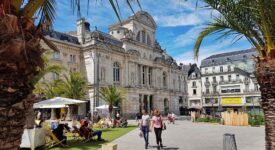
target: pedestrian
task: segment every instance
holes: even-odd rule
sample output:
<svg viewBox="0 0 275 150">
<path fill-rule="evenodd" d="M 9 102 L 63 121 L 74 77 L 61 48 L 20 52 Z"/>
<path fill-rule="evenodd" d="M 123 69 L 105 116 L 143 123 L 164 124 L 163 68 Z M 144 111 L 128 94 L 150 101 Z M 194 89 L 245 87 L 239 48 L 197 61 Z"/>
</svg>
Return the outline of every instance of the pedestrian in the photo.
<svg viewBox="0 0 275 150">
<path fill-rule="evenodd" d="M 173 111 L 171 115 L 173 124 L 175 124 L 176 115 L 175 115 Z"/>
<path fill-rule="evenodd" d="M 172 120 L 173 122 L 172 117 L 172 115 L 169 111 L 167 116 L 168 118 L 168 124 L 171 124 Z"/>
<path fill-rule="evenodd" d="M 154 111 L 154 116 L 152 118 L 151 129 L 150 127 L 151 131 L 154 127 L 154 130 L 156 138 L 157 147 L 158 149 L 163 148 L 162 139 L 161 137 L 162 131 L 165 127 L 165 124 L 164 124 L 162 116 L 160 114 L 159 110 L 157 109 L 155 110 Z"/>
<path fill-rule="evenodd" d="M 146 110 L 141 111 L 143 112 L 143 114 L 141 118 L 140 128 L 143 134 L 145 142 L 145 149 L 147 149 L 149 144 L 148 139 L 149 141 L 149 130 L 150 124 L 149 126 L 150 120 L 149 122 L 150 116 L 147 114 Z"/>
</svg>

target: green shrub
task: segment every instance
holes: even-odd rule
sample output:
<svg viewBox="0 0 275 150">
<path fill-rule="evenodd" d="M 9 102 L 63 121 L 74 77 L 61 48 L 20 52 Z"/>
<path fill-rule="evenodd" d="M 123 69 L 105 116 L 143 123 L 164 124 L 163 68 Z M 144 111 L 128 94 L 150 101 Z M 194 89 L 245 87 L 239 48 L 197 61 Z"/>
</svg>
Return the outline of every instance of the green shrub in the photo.
<svg viewBox="0 0 275 150">
<path fill-rule="evenodd" d="M 252 126 L 257 126 L 264 125 L 264 116 L 261 114 L 249 114 L 249 124 Z"/>
<path fill-rule="evenodd" d="M 220 119 L 218 118 L 211 118 L 205 117 L 207 118 L 199 118 L 194 121 L 199 122 L 203 122 L 216 123 L 220 123 Z"/>
</svg>

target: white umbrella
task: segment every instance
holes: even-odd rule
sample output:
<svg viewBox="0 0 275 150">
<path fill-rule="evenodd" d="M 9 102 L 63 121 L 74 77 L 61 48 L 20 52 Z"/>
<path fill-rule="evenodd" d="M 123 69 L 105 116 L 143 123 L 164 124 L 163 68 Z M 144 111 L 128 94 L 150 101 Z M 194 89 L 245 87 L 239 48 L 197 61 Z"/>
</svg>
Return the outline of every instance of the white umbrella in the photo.
<svg viewBox="0 0 275 150">
<path fill-rule="evenodd" d="M 86 103 L 87 101 L 73 99 L 60 97 L 56 97 L 51 99 L 50 99 L 39 102 L 34 104 L 33 107 L 34 108 L 61 108 L 68 107 L 68 105 L 75 104 L 77 104 Z"/>
<path fill-rule="evenodd" d="M 102 105 L 95 108 L 100 110 L 104 109 L 109 109 L 109 105 Z M 113 106 L 113 109 L 117 109 L 119 107 Z"/>
</svg>

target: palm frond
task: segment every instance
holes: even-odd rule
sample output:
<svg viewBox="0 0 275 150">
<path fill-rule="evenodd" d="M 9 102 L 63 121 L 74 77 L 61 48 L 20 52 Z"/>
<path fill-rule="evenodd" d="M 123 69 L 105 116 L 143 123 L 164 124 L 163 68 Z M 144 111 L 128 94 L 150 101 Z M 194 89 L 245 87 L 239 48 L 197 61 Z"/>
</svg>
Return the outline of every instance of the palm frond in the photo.
<svg viewBox="0 0 275 150">
<path fill-rule="evenodd" d="M 38 26 L 51 26 L 53 23 L 55 19 L 56 13 L 56 1 L 54 0 L 46 0 L 41 6 L 39 10 L 38 11 L 37 16 L 41 17 L 40 18 Z"/>
</svg>

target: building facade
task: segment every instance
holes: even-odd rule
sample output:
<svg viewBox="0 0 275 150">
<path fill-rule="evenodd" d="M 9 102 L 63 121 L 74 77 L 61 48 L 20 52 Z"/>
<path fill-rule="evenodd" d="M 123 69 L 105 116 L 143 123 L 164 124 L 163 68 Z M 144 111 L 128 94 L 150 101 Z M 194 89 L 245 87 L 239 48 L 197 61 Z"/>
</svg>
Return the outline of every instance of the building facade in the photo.
<svg viewBox="0 0 275 150">
<path fill-rule="evenodd" d="M 259 86 L 253 73 L 255 69 L 255 61 L 253 60 L 254 56 L 258 56 L 258 52 L 254 49 L 247 49 L 249 50 L 244 50 L 213 55 L 201 61 L 201 65 L 202 103 L 205 113 L 210 114 L 214 110 L 226 109 L 228 108 L 236 110 L 245 109 L 252 110 L 259 109 L 260 107 L 261 94 L 260 93 Z"/>
<path fill-rule="evenodd" d="M 134 116 L 143 109 L 149 112 L 156 108 L 165 114 L 169 111 L 179 114 L 181 108 L 187 108 L 187 74 L 184 69 L 183 65 L 178 65 L 175 60 L 162 49 L 155 37 L 156 30 L 157 26 L 153 18 L 147 12 L 141 11 L 121 22 L 109 26 L 109 33 L 105 33 L 98 30 L 96 28 L 90 31 L 90 24 L 86 22 L 84 18 L 77 20 L 77 32 L 62 33 L 54 32 L 48 34 L 47 38 L 54 42 L 60 50 L 60 52 L 52 52 L 52 62 L 60 64 L 70 70 L 74 71 L 78 71 L 82 73 L 86 76 L 89 87 L 87 99 L 90 99 L 90 106 L 93 110 L 97 106 L 105 104 L 104 100 L 100 100 L 99 91 L 101 87 L 106 87 L 112 85 L 122 88 L 126 94 L 125 100 L 123 100 L 119 110 L 126 116 Z M 57 74 L 51 74 L 46 78 L 53 79 L 59 78 Z"/>
<path fill-rule="evenodd" d="M 196 64 L 192 64 L 188 72 L 188 82 L 187 80 L 188 88 L 188 106 L 189 110 L 198 111 L 202 109 L 202 90 L 201 75 L 200 70 L 197 66 Z"/>
</svg>

